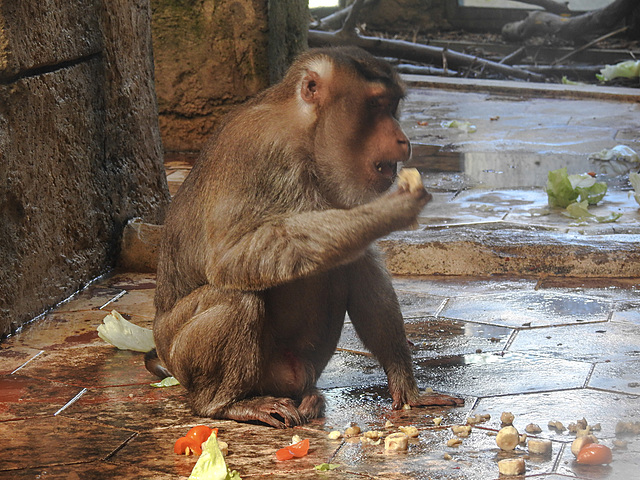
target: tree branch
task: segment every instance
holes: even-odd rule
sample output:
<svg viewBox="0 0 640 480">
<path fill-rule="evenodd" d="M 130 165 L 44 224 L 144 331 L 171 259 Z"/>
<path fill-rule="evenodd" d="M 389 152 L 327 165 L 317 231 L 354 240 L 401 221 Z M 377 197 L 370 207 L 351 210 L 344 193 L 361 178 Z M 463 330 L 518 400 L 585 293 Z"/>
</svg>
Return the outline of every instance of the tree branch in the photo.
<svg viewBox="0 0 640 480">
<path fill-rule="evenodd" d="M 442 62 L 444 58 L 449 66 L 456 69 L 463 66 L 479 66 L 492 71 L 498 72 L 510 77 L 540 82 L 544 82 L 544 76 L 531 72 L 484 59 L 435 46 L 416 44 L 400 40 L 388 40 L 372 37 L 361 36 L 352 31 L 351 33 L 341 30 L 342 34 L 338 36 L 333 33 L 310 30 L 308 36 L 309 46 L 323 46 L 354 45 L 362 48 L 377 56 L 400 58 L 419 62 L 432 61 Z"/>
</svg>

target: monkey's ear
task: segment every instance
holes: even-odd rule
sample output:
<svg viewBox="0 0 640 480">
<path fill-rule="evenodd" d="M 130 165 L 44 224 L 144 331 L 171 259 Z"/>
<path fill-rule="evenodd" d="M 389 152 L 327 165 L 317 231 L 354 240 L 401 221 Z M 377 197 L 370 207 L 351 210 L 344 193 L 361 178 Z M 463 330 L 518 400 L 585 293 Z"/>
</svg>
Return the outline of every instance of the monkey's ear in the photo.
<svg viewBox="0 0 640 480">
<path fill-rule="evenodd" d="M 325 92 L 326 86 L 324 81 L 318 73 L 314 71 L 308 70 L 302 81 L 300 94 L 302 99 L 303 100 L 308 103 L 319 103 L 321 99 L 325 96 Z"/>
</svg>

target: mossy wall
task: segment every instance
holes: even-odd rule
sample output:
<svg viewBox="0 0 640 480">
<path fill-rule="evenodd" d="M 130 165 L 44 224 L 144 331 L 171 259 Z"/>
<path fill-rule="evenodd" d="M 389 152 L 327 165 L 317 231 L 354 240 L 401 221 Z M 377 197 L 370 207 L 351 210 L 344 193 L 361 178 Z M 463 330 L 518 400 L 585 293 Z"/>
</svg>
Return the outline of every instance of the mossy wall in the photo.
<svg viewBox="0 0 640 480">
<path fill-rule="evenodd" d="M 221 118 L 232 108 L 279 79 L 293 57 L 306 47 L 306 34 L 308 26 L 308 9 L 306 0 L 152 0 L 153 20 L 153 37 L 160 124 L 165 151 L 198 151 Z"/>
</svg>

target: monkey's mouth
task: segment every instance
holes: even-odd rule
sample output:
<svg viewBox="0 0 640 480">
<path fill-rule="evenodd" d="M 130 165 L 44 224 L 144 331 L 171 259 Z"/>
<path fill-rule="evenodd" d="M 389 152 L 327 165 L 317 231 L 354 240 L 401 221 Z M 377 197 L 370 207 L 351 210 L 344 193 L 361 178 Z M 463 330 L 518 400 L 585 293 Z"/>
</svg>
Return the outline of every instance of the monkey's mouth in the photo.
<svg viewBox="0 0 640 480">
<path fill-rule="evenodd" d="M 383 161 L 375 163 L 375 168 L 378 173 L 383 176 L 387 178 L 394 178 L 397 172 L 397 162 L 393 161 Z"/>
</svg>

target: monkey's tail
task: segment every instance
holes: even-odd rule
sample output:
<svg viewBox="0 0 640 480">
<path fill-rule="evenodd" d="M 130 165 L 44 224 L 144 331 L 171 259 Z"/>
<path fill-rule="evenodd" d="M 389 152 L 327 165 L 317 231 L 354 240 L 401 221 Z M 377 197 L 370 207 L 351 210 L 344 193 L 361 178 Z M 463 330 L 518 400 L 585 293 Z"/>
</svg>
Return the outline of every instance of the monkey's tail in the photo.
<svg viewBox="0 0 640 480">
<path fill-rule="evenodd" d="M 144 358 L 145 362 L 145 366 L 148 371 L 154 375 L 162 379 L 172 376 L 172 375 L 161 362 L 158 356 L 155 348 L 146 353 Z"/>
</svg>

